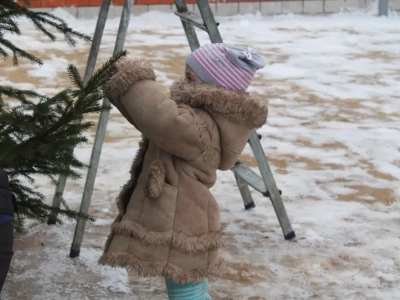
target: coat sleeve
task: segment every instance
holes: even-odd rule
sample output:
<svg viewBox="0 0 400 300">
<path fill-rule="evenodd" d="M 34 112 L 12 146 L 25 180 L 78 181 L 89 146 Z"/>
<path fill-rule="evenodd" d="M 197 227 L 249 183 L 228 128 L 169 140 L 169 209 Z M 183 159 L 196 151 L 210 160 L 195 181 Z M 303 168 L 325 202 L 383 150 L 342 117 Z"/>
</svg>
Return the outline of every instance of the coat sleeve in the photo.
<svg viewBox="0 0 400 300">
<path fill-rule="evenodd" d="M 104 87 L 105 96 L 116 106 L 124 117 L 138 129 L 141 133 L 158 147 L 176 156 L 181 157 L 187 160 L 195 160 L 202 154 L 202 145 L 199 133 L 198 124 L 194 113 L 189 107 L 179 107 L 175 101 L 165 98 L 161 88 L 155 81 L 155 76 L 152 67 L 142 61 L 132 61 L 124 60 L 117 66 L 118 72 L 108 81 Z"/>
</svg>

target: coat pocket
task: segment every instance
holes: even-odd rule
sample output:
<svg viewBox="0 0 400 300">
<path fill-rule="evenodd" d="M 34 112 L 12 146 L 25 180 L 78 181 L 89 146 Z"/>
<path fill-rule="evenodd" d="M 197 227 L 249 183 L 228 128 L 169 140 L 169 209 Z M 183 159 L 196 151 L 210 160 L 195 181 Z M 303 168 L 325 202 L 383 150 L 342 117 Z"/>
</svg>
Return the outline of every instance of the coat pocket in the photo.
<svg viewBox="0 0 400 300">
<path fill-rule="evenodd" d="M 177 199 L 178 189 L 166 183 L 163 183 L 161 194 L 157 198 L 152 198 L 146 197 L 141 214 L 139 223 L 146 228 L 152 231 L 159 232 L 170 232 L 172 229 L 174 221 Z"/>
</svg>

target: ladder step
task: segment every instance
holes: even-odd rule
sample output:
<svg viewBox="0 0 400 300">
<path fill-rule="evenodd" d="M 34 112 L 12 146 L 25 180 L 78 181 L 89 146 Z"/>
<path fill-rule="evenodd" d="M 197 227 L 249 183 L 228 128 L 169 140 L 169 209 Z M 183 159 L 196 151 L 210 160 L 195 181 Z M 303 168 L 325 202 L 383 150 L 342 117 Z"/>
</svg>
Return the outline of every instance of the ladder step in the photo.
<svg viewBox="0 0 400 300">
<path fill-rule="evenodd" d="M 266 197 L 270 197 L 270 195 L 261 176 L 260 176 L 248 167 L 242 162 L 238 161 L 231 170 L 239 177 L 249 185 L 256 190 L 262 194 Z M 282 190 L 279 190 L 279 193 L 282 194 Z"/>
<path fill-rule="evenodd" d="M 182 21 L 193 24 L 193 25 L 206 32 L 208 32 L 207 28 L 201 16 L 197 14 L 192 12 L 187 11 L 185 12 L 175 12 L 175 15 L 179 16 Z M 219 23 L 220 22 L 216 22 L 217 27 Z"/>
<path fill-rule="evenodd" d="M 241 163 L 240 161 L 236 163 L 232 169 L 232 171 L 236 174 L 249 185 L 261 193 L 264 194 L 268 191 L 261 177 L 242 162 Z"/>
</svg>

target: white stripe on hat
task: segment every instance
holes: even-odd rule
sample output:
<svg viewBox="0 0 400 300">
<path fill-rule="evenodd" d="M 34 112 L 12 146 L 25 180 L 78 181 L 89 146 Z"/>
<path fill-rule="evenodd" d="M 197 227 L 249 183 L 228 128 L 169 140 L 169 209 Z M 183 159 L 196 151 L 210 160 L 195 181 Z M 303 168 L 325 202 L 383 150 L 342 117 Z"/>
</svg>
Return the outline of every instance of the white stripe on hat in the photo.
<svg viewBox="0 0 400 300">
<path fill-rule="evenodd" d="M 235 85 L 237 90 L 245 90 L 249 86 L 252 79 L 254 75 L 251 71 L 242 69 L 235 64 L 230 60 L 228 51 L 225 47 L 221 45 L 217 45 L 217 46 L 221 52 L 217 52 L 217 49 L 210 47 L 204 47 L 206 51 L 211 52 L 211 56 L 217 55 L 221 53 L 225 54 L 223 57 L 223 61 L 220 62 L 223 64 L 226 69 L 223 75 L 225 79 L 229 81 Z"/>
<path fill-rule="evenodd" d="M 210 70 L 211 73 L 212 71 L 214 75 L 220 77 L 222 82 L 223 80 L 225 83 L 229 82 L 226 87 L 233 89 L 237 89 L 241 90 L 243 89 L 243 85 L 238 78 L 230 76 L 228 75 L 230 74 L 232 70 L 229 64 L 224 64 L 224 67 L 227 68 L 223 75 L 219 73 L 217 68 Z M 210 47 L 206 47 L 209 49 L 204 49 L 207 54 L 209 54 L 209 57 L 216 57 L 217 55 L 221 53 L 214 50 L 215 49 L 210 49 Z M 225 57 L 225 55 L 222 60 L 227 58 Z M 220 62 L 223 63 L 222 61 Z"/>
<path fill-rule="evenodd" d="M 212 79 L 215 80 L 216 83 L 224 87 L 228 88 L 232 88 L 232 82 L 231 84 L 229 83 L 222 77 L 216 72 L 213 71 L 217 68 L 216 66 L 212 66 L 207 60 L 207 58 L 206 58 L 201 55 L 195 55 L 199 53 L 193 53 L 194 58 L 200 63 Z"/>
<path fill-rule="evenodd" d="M 226 60 L 224 61 L 227 65 L 233 72 L 231 74 L 230 72 L 225 75 L 230 76 L 234 74 L 236 75 L 235 78 L 241 82 L 243 87 L 244 86 L 248 86 L 250 82 L 254 75 L 255 74 L 250 73 L 249 75 L 248 71 L 239 67 L 231 60 L 228 52 L 226 48 L 224 46 L 222 50 L 226 55 Z"/>
</svg>

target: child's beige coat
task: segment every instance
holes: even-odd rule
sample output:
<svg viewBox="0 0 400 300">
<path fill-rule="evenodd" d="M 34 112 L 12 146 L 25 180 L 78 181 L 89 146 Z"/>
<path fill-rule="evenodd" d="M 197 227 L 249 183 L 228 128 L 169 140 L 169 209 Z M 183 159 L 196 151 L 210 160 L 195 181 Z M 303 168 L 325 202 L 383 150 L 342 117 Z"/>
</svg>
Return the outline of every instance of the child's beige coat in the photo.
<svg viewBox="0 0 400 300">
<path fill-rule="evenodd" d="M 191 85 L 181 81 L 174 84 L 171 89 L 171 99 L 165 98 L 160 87 L 155 81 L 155 75 L 151 67 L 142 61 L 132 61 L 124 60 L 118 64 L 118 71 L 104 87 L 105 95 L 120 111 L 143 135 L 139 150 L 131 168 L 131 177 L 124 187 L 118 198 L 119 214 L 114 223 L 103 254 L 99 263 L 134 269 L 144 276 L 164 276 L 181 283 L 200 280 L 218 275 L 221 265 L 218 255 L 218 249 L 221 245 L 221 235 L 219 206 L 209 190 L 215 183 L 217 169 L 228 170 L 238 159 L 247 142 L 251 130 L 260 127 L 266 122 L 267 107 L 246 94 L 241 94 L 201 84 Z"/>
</svg>

